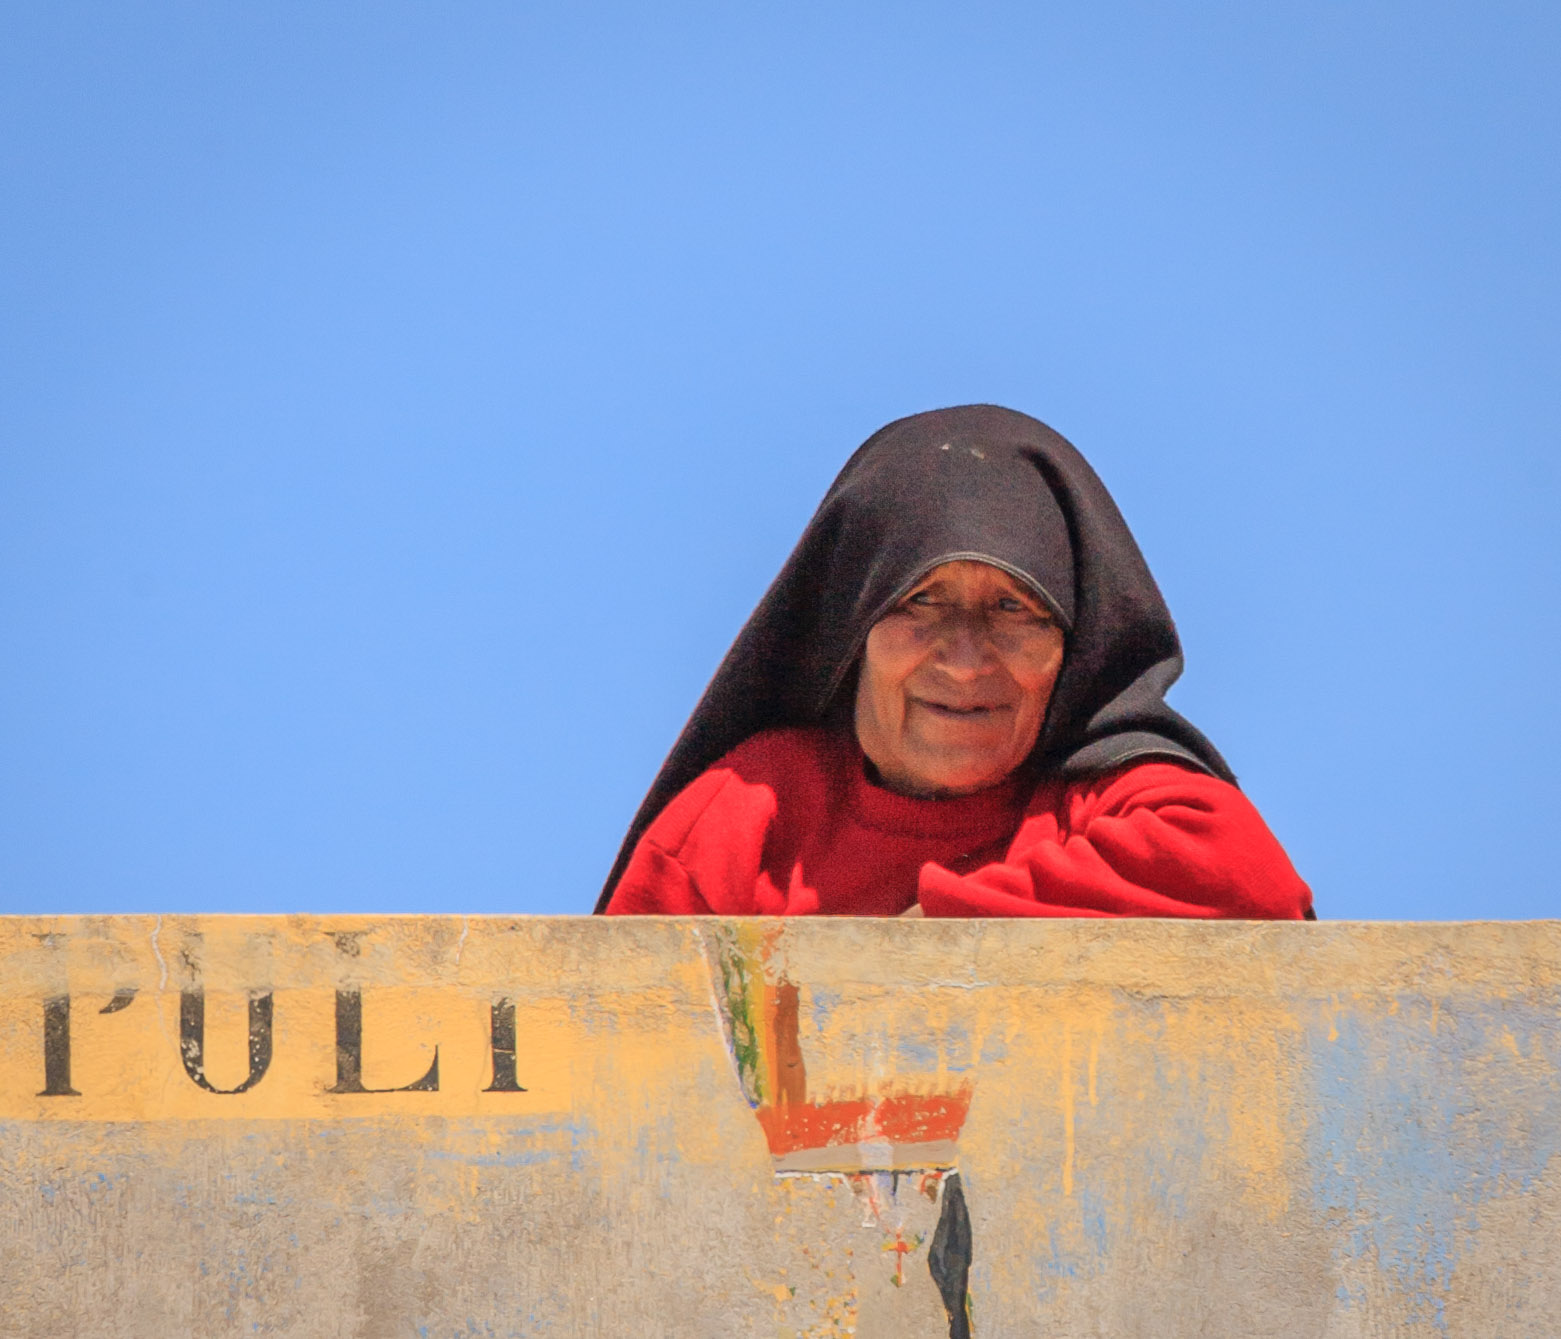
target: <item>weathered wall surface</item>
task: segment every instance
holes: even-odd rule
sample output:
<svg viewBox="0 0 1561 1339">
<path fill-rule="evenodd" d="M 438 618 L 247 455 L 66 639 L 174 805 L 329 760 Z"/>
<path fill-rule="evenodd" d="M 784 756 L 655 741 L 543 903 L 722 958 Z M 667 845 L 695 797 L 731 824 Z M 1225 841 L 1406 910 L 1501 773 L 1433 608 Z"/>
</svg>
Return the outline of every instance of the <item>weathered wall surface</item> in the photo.
<svg viewBox="0 0 1561 1339">
<path fill-rule="evenodd" d="M 1155 1336 L 1546 1336 L 1561 1334 L 1561 923 L 1394 926 L 1152 923 L 213 918 L 0 920 L 0 1335 L 11 1336 L 571 1336 Z"/>
</svg>

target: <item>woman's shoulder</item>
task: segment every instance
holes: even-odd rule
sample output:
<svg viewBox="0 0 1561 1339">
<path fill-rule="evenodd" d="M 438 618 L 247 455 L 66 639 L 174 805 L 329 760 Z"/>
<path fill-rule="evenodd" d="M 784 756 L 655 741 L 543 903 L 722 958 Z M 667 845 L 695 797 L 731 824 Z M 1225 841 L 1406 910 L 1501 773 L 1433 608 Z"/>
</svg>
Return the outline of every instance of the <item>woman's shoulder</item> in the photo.
<svg viewBox="0 0 1561 1339">
<path fill-rule="evenodd" d="M 725 770 L 749 782 L 762 784 L 771 780 L 792 781 L 799 774 L 814 773 L 825 775 L 838 770 L 844 750 L 836 733 L 821 727 L 781 727 L 762 731 L 746 739 L 716 762 L 706 773 Z"/>
<path fill-rule="evenodd" d="M 1281 848 L 1253 802 L 1235 785 L 1186 762 L 1158 757 L 1138 761 L 1070 782 L 1055 809 L 1060 827 L 1075 833 L 1101 830 L 1104 825 L 1128 826 L 1143 833 L 1147 823 L 1232 853 L 1245 850 L 1283 859 Z"/>
<path fill-rule="evenodd" d="M 1067 788 L 1072 795 L 1091 797 L 1108 806 L 1141 802 L 1178 795 L 1216 800 L 1245 800 L 1239 788 L 1190 762 L 1162 755 L 1153 755 L 1069 781 Z"/>
<path fill-rule="evenodd" d="M 1180 869 L 1184 888 L 1226 888 L 1230 894 L 1220 914 L 1265 919 L 1314 919 L 1311 892 L 1253 802 L 1235 785 L 1187 763 L 1157 758 L 1138 761 L 1070 785 L 1069 803 L 1061 824 L 1072 833 L 1086 832 L 1097 849 L 1112 851 L 1120 868 L 1137 870 L 1143 881 L 1154 879 L 1161 868 Z"/>
<path fill-rule="evenodd" d="M 1032 792 L 1027 808 L 1028 813 L 1052 812 L 1063 825 L 1076 829 L 1098 817 L 1123 817 L 1138 809 L 1177 808 L 1223 814 L 1256 815 L 1256 811 L 1238 787 L 1189 762 L 1164 756 L 1152 756 L 1128 761 L 1114 767 L 1076 777 L 1043 779 Z"/>
<path fill-rule="evenodd" d="M 773 817 L 783 799 L 790 805 L 822 800 L 840 766 L 840 744 L 832 733 L 821 728 L 788 727 L 763 731 L 743 741 L 716 761 L 673 798 L 647 831 L 647 838 L 672 853 L 686 844 L 697 827 L 738 823 L 745 828 Z"/>
</svg>

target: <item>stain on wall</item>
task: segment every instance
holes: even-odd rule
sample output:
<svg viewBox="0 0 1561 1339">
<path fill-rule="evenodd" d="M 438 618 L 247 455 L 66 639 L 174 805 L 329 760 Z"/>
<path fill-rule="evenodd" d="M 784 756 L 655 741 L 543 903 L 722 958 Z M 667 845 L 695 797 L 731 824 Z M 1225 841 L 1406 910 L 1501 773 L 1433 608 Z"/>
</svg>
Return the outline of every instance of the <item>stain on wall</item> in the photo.
<svg viewBox="0 0 1561 1339">
<path fill-rule="evenodd" d="M 28 1336 L 385 1335 L 999 1336 L 1409 1335 L 1552 1336 L 1561 1331 L 1561 940 L 1558 924 L 1392 925 L 171 917 L 0 920 L 0 1333 Z"/>
<path fill-rule="evenodd" d="M 943 1091 L 913 1092 L 898 1074 L 870 1090 L 810 1098 L 801 1036 L 800 989 L 787 975 L 781 951 L 784 922 L 714 921 L 701 929 L 720 1017 L 742 1090 L 763 1129 L 777 1175 L 818 1178 L 845 1175 L 870 1206 L 867 1221 L 885 1234 L 880 1250 L 894 1254 L 894 1287 L 906 1286 L 905 1259 L 919 1250 L 929 1234 L 908 1229 L 899 1185 L 914 1180 L 924 1198 L 941 1207 L 926 1263 L 944 1305 L 950 1339 L 966 1339 L 970 1332 L 969 1270 L 972 1253 L 970 1226 L 955 1162 L 956 1143 L 970 1104 L 972 1085 L 967 1077 Z M 925 1050 L 916 1059 L 935 1062 L 936 1050 Z"/>
</svg>

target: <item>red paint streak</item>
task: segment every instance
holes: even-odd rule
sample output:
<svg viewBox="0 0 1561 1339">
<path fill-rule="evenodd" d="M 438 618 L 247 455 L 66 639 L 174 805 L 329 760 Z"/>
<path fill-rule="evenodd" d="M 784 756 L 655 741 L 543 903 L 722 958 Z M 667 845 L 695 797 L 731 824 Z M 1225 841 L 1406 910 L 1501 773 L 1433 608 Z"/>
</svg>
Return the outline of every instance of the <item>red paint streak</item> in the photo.
<svg viewBox="0 0 1561 1339">
<path fill-rule="evenodd" d="M 895 1143 L 904 1143 L 957 1139 L 968 1111 L 971 1094 L 967 1089 L 952 1094 L 920 1096 L 910 1094 L 892 1095 L 881 1098 L 876 1110 L 877 1124 L 883 1136 Z"/>
<path fill-rule="evenodd" d="M 872 1108 L 869 1100 L 858 1100 L 759 1107 L 756 1113 L 767 1138 L 772 1155 L 779 1156 L 800 1150 L 856 1143 L 862 1141 Z"/>
<path fill-rule="evenodd" d="M 905 1254 L 915 1249 L 914 1245 L 905 1242 L 902 1231 L 896 1228 L 894 1243 L 885 1248 L 896 1253 L 894 1285 L 903 1287 L 904 1277 L 903 1270 Z"/>
<path fill-rule="evenodd" d="M 799 1009 L 799 990 L 795 984 L 783 980 L 765 990 L 765 1005 L 766 1019 L 773 1042 L 770 1057 L 770 1091 L 778 1105 L 792 1105 L 804 1102 L 806 1094 L 806 1073 L 800 1046 Z"/>
<path fill-rule="evenodd" d="M 968 1110 L 971 1093 L 967 1089 L 945 1095 L 895 1094 L 877 1100 L 853 1099 L 820 1103 L 802 1102 L 760 1106 L 756 1113 L 774 1157 L 802 1150 L 881 1141 L 900 1144 L 957 1139 Z"/>
<path fill-rule="evenodd" d="M 794 983 L 781 979 L 765 986 L 762 1002 L 767 1088 L 772 1100 L 759 1106 L 756 1112 L 773 1156 L 865 1142 L 904 1144 L 956 1140 L 968 1110 L 971 1094 L 968 1086 L 951 1094 L 929 1095 L 901 1094 L 818 1103 L 806 1101 L 807 1077 L 800 1045 L 799 990 Z M 759 956 L 766 961 L 773 941 L 767 938 Z"/>
</svg>

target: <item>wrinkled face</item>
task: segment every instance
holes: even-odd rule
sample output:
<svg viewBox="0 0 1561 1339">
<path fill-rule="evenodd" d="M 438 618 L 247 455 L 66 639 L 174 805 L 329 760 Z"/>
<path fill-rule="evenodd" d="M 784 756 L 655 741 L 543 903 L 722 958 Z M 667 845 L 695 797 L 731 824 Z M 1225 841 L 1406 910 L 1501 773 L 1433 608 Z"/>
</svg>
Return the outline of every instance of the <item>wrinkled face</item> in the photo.
<svg viewBox="0 0 1561 1339">
<path fill-rule="evenodd" d="M 864 649 L 855 704 L 855 731 L 862 750 L 890 789 L 905 794 L 932 797 L 968 794 L 1001 782 L 1027 757 L 1036 742 L 1063 659 L 1064 635 L 1048 609 L 1029 588 L 991 564 L 964 560 L 945 563 L 932 570 L 870 630 Z"/>
</svg>

